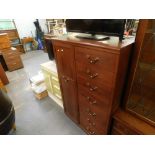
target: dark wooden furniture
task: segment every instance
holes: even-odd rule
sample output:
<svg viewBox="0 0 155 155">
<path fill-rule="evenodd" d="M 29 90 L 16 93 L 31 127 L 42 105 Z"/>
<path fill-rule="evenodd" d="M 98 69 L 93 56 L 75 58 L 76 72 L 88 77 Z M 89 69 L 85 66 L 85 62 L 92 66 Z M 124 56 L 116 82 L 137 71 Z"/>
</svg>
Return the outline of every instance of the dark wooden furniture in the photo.
<svg viewBox="0 0 155 155">
<path fill-rule="evenodd" d="M 8 85 L 9 81 L 2 66 L 0 62 L 0 78 L 5 86 L 7 83 Z"/>
<path fill-rule="evenodd" d="M 53 38 L 52 41 L 54 49 L 60 82 L 63 99 L 65 113 L 75 122 L 88 134 L 108 134 L 111 116 L 119 106 L 127 70 L 128 62 L 134 39 L 126 39 L 121 43 L 117 37 L 111 37 L 111 39 L 106 41 L 97 41 L 82 39 L 78 39 L 72 36 L 63 36 L 61 37 Z"/>
<path fill-rule="evenodd" d="M 13 49 L 11 48 L 9 49 L 2 50 L 0 51 L 3 57 L 3 60 L 4 58 L 6 64 L 9 71 L 11 71 L 21 68 L 23 68 L 23 64 L 20 56 L 20 53 L 17 49 L 13 48 Z"/>
<path fill-rule="evenodd" d="M 131 64 L 127 86 L 123 104 L 123 108 L 113 116 L 113 119 L 114 123 L 112 127 L 112 133 L 114 134 L 118 133 L 119 134 L 116 130 L 117 130 L 116 124 L 119 120 L 119 125 L 124 125 L 126 128 L 126 130 L 131 130 L 129 129 L 133 128 L 134 133 L 130 132 L 130 133 L 122 131 L 120 132 L 123 134 L 155 134 L 155 20 L 140 20 L 137 33 L 135 42 L 135 46 L 131 61 Z"/>
<path fill-rule="evenodd" d="M 144 121 L 136 117 L 128 112 L 122 110 L 118 110 L 114 116 L 113 118 L 112 127 L 113 125 L 112 129 L 111 134 L 116 135 L 150 135 L 155 134 L 155 128 Z"/>
</svg>

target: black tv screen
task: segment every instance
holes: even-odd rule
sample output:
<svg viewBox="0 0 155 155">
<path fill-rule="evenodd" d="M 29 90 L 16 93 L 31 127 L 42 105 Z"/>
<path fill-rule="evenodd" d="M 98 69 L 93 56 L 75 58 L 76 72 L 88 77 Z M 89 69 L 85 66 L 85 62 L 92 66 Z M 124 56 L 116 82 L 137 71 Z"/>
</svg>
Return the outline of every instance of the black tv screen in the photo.
<svg viewBox="0 0 155 155">
<path fill-rule="evenodd" d="M 125 24 L 126 19 L 67 19 L 66 22 L 66 27 L 68 32 L 72 32 L 85 33 L 89 33 L 94 35 L 95 34 L 112 35 L 116 36 L 123 37 L 124 30 Z"/>
</svg>

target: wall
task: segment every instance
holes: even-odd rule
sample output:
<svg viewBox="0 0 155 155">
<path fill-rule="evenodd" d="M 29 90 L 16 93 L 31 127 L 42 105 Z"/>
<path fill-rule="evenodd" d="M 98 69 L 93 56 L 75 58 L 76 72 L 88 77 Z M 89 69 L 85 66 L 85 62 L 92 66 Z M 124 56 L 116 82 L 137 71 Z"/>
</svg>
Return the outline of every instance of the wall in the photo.
<svg viewBox="0 0 155 155">
<path fill-rule="evenodd" d="M 26 37 L 30 36 L 31 38 L 33 33 L 33 36 L 35 36 L 35 26 L 33 22 L 37 19 L 14 19 L 16 25 L 20 38 Z M 46 34 L 48 30 L 47 31 L 46 20 L 44 19 L 39 19 L 39 22 L 42 29 Z M 32 34 L 31 33 L 32 31 Z"/>
</svg>

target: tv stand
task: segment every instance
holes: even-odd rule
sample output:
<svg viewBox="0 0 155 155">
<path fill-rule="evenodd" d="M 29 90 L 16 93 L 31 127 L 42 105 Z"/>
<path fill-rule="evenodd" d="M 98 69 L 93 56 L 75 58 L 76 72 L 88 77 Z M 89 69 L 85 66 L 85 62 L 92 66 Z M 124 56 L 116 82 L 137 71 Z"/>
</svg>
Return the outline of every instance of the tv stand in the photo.
<svg viewBox="0 0 155 155">
<path fill-rule="evenodd" d="M 82 35 L 84 34 L 79 34 L 75 36 L 78 38 L 88 39 L 100 41 L 103 40 L 108 40 L 111 38 L 109 36 L 99 35 L 92 35 L 88 34 L 90 35 L 84 35 L 86 34 Z"/>
</svg>

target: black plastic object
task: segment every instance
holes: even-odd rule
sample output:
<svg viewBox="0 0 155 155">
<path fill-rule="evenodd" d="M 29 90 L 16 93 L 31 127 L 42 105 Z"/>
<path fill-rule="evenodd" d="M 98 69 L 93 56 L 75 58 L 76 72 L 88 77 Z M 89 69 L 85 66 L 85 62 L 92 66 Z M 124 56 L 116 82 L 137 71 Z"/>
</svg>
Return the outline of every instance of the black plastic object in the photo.
<svg viewBox="0 0 155 155">
<path fill-rule="evenodd" d="M 46 39 L 45 37 L 45 46 L 50 60 L 53 60 L 54 59 L 54 55 L 52 41 L 50 39 Z"/>
<path fill-rule="evenodd" d="M 15 122 L 15 113 L 14 108 L 12 102 L 9 98 L 7 94 L 3 91 L 0 88 L 0 133 L 1 135 L 8 134 L 11 129 L 12 129 Z"/>
</svg>

